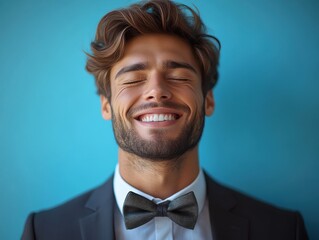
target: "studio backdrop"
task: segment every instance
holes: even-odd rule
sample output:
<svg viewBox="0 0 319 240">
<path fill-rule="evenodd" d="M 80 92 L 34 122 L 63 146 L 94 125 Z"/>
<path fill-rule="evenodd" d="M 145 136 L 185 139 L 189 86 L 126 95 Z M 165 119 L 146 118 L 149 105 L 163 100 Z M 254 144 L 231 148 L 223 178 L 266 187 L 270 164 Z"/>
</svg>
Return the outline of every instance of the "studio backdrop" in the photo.
<svg viewBox="0 0 319 240">
<path fill-rule="evenodd" d="M 300 211 L 303 215 L 310 239 L 319 239 L 319 193 L 318 189 L 319 175 L 319 46 L 319 1 L 311 0 L 187 0 L 182 3 L 197 6 L 210 34 L 217 36 L 222 44 L 219 81 L 214 90 L 216 106 L 213 116 L 206 118 L 205 128 L 200 147 L 201 166 L 217 180 L 264 201 L 286 208 Z M 113 9 L 129 5 L 134 1 L 87 0 L 49 1 L 34 0 L 24 1 L 1 0 L 0 5 L 0 64 L 0 179 L 1 199 L 0 239 L 10 240 L 19 239 L 27 216 L 30 212 L 52 207 L 102 183 L 112 174 L 117 161 L 117 147 L 113 135 L 111 122 L 104 121 L 101 116 L 99 98 L 96 93 L 93 77 L 85 71 L 86 55 L 90 50 L 90 43 L 93 39 L 97 23 L 103 15 Z"/>
</svg>

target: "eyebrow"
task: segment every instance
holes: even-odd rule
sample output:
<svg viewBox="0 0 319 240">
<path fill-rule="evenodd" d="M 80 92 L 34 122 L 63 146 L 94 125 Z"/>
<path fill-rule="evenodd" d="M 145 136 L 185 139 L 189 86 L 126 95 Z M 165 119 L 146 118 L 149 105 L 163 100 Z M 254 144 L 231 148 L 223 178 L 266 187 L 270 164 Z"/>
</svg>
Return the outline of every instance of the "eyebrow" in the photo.
<svg viewBox="0 0 319 240">
<path fill-rule="evenodd" d="M 165 67 L 163 68 L 169 69 L 173 69 L 182 68 L 190 70 L 195 73 L 197 73 L 196 69 L 191 65 L 185 62 L 169 61 L 165 61 L 167 62 L 164 62 L 163 66 Z"/>
<path fill-rule="evenodd" d="M 147 68 L 147 64 L 143 63 L 138 63 L 130 65 L 129 65 L 122 68 L 118 71 L 115 77 L 116 78 L 117 78 L 121 75 L 125 73 L 134 71 L 145 70 Z"/>
</svg>

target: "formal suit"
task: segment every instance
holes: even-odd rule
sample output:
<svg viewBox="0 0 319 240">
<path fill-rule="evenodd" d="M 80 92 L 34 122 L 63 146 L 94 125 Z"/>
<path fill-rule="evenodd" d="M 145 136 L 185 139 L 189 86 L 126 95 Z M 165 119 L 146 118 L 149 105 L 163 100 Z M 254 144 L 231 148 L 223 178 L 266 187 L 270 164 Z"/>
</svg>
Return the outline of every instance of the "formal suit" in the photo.
<svg viewBox="0 0 319 240">
<path fill-rule="evenodd" d="M 261 202 L 221 185 L 213 180 L 205 174 L 212 232 L 214 240 L 304 240 L 308 239 L 302 218 L 297 212 L 286 211 Z M 113 190 L 113 176 L 105 184 L 74 199 L 55 208 L 37 213 L 33 213 L 28 217 L 22 237 L 23 240 L 91 240 L 108 240 L 115 239 L 114 235 L 113 216 L 116 205 Z"/>
</svg>

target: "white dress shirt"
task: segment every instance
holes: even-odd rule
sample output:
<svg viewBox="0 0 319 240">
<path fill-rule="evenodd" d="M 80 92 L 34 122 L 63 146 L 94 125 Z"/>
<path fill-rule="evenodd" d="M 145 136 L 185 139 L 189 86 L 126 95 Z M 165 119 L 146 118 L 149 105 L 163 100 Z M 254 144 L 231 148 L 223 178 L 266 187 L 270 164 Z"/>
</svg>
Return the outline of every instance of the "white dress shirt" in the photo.
<svg viewBox="0 0 319 240">
<path fill-rule="evenodd" d="M 208 205 L 208 200 L 206 194 L 206 184 L 204 175 L 202 170 L 200 170 L 199 174 L 193 182 L 185 188 L 165 199 L 155 198 L 133 187 L 123 180 L 119 172 L 119 167 L 116 166 L 114 178 L 114 192 L 118 208 L 115 209 L 114 214 L 114 220 L 115 236 L 117 240 L 133 240 L 137 239 L 148 240 L 212 240 L 212 236 Z M 158 204 L 167 200 L 172 200 L 189 192 L 193 191 L 195 195 L 198 205 L 198 218 L 194 229 L 193 230 L 182 227 L 171 220 L 167 217 L 156 217 L 147 223 L 131 230 L 127 230 L 125 226 L 123 214 L 123 206 L 126 196 L 129 191 L 134 192 Z"/>
</svg>

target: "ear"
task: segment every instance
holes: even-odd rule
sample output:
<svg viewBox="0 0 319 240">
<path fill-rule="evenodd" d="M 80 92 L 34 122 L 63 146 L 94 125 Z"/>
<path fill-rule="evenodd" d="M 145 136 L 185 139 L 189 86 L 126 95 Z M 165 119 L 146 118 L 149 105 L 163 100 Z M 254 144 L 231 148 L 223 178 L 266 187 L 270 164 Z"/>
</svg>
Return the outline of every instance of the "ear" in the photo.
<svg viewBox="0 0 319 240">
<path fill-rule="evenodd" d="M 102 117 L 106 120 L 110 120 L 112 117 L 111 106 L 109 102 L 108 98 L 102 95 L 100 95 L 101 109 Z"/>
<path fill-rule="evenodd" d="M 206 95 L 205 100 L 205 115 L 208 116 L 212 115 L 214 111 L 215 105 L 214 98 L 212 90 L 209 90 Z"/>
</svg>

